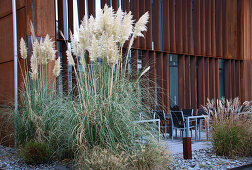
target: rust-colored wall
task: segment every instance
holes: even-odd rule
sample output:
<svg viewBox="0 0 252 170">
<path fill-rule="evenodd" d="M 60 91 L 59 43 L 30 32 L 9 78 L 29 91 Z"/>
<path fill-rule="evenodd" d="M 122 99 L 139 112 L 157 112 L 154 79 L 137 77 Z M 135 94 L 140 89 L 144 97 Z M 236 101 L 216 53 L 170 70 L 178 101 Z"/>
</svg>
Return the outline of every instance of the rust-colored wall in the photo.
<svg viewBox="0 0 252 170">
<path fill-rule="evenodd" d="M 13 23 L 12 14 L 12 4 L 10 0 L 1 0 L 0 3 L 0 105 L 14 105 L 14 66 L 13 43 L 13 32 L 12 27 Z M 55 39 L 56 34 L 55 33 L 55 2 L 51 0 L 16 0 L 17 10 L 17 23 L 18 47 L 20 39 L 22 36 L 27 42 L 28 36 L 31 36 L 30 29 L 30 20 L 34 23 L 36 34 L 39 38 L 40 36 L 44 37 L 47 33 L 48 34 Z M 0 127 L 1 128 L 0 141 L 1 144 L 9 145 L 13 145 L 13 138 L 6 138 L 6 128 L 2 131 L 4 127 Z M 9 133 L 13 133 L 12 122 L 6 125 L 6 116 L 2 117 L 4 113 L 1 108 L 0 113 L 0 124 L 10 128 L 8 129 Z M 20 67 L 23 67 L 23 62 L 21 58 L 19 61 L 18 73 L 19 89 L 22 85 L 22 77 Z M 9 140 L 2 141 L 4 138 Z"/>
<path fill-rule="evenodd" d="M 252 0 L 171 0 L 163 1 L 163 13 L 160 13 L 159 1 L 155 0 L 152 5 L 151 0 L 138 1 L 134 1 L 130 4 L 128 0 L 123 0 L 123 9 L 126 10 L 132 9 L 135 19 L 136 19 L 146 11 L 150 12 L 150 20 L 145 39 L 141 38 L 135 41 L 134 50 L 144 50 L 153 61 L 157 61 L 156 66 L 163 65 L 163 69 L 157 67 L 157 75 L 153 75 L 152 79 L 158 76 L 161 76 L 162 81 L 158 80 L 158 84 L 162 87 L 167 85 L 167 62 L 168 54 L 173 53 L 179 54 L 179 61 L 182 65 L 179 66 L 180 81 L 180 103 L 181 107 L 196 107 L 206 102 L 206 98 L 219 98 L 219 93 L 218 58 L 226 59 L 226 69 L 225 73 L 226 79 L 226 97 L 231 97 L 239 96 L 244 100 L 252 100 L 251 83 L 252 37 Z M 37 36 L 44 36 L 48 33 L 51 36 L 55 38 L 55 2 L 51 0 L 17 0 L 18 16 L 18 31 L 19 37 L 30 35 L 29 24 L 31 19 L 34 23 Z M 0 0 L 0 31 L 2 35 L 0 37 L 0 59 L 1 81 L 0 94 L 5 95 L 0 100 L 12 99 L 13 93 L 13 71 L 7 71 L 13 64 L 12 32 L 11 2 L 7 0 Z M 63 29 L 62 10 L 59 4 L 59 29 Z M 89 14 L 94 14 L 95 12 L 93 1 L 89 1 Z M 69 28 L 72 29 L 72 10 L 69 10 Z M 78 3 L 82 7 L 79 11 L 83 17 L 84 11 L 83 0 Z M 198 69 L 201 70 L 198 78 L 200 83 L 197 84 L 196 66 L 198 62 Z M 168 108 L 168 100 L 161 96 L 161 103 L 166 103 Z M 112 0 L 113 7 L 117 8 L 117 0 Z M 67 73 L 67 67 L 63 67 L 63 73 Z M 107 0 L 101 0 L 102 4 L 107 3 Z M 132 60 L 136 62 L 137 54 Z M 152 40 L 154 43 L 154 51 L 152 48 Z M 189 89 L 184 90 L 182 89 L 189 86 Z M 241 90 L 232 90 L 238 87 Z M 57 0 L 60 5 L 62 0 Z M 69 0 L 70 6 L 73 0 Z M 163 37 L 160 36 L 163 29 Z M 198 102 L 197 95 L 200 95 Z M 160 18 L 163 14 L 163 20 Z M 132 55 L 139 53 L 137 51 Z"/>
</svg>

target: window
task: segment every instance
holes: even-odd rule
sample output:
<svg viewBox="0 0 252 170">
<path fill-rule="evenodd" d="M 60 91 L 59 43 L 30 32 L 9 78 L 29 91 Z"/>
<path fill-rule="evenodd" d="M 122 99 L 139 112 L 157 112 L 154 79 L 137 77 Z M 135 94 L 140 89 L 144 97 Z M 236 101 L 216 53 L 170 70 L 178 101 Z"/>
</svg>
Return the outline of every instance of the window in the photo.
<svg viewBox="0 0 252 170">
<path fill-rule="evenodd" d="M 225 63 L 223 59 L 219 59 L 219 84 L 220 98 L 221 98 L 225 96 L 225 76 L 224 67 Z"/>
<path fill-rule="evenodd" d="M 178 94 L 179 94 L 178 91 L 178 56 L 174 54 L 170 54 L 169 57 L 169 90 L 170 106 L 171 108 L 177 105 L 178 105 L 178 99 L 179 101 Z"/>
</svg>

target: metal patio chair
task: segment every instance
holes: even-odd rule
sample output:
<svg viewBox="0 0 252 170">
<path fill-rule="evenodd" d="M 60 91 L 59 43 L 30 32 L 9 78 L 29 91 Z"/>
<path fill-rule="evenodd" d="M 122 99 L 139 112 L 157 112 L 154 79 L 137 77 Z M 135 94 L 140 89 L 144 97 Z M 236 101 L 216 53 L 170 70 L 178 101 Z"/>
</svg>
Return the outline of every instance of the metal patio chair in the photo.
<svg viewBox="0 0 252 170">
<path fill-rule="evenodd" d="M 163 129 L 164 127 L 164 134 L 165 135 L 163 135 L 166 140 L 167 130 L 168 124 L 168 120 L 166 118 L 167 116 L 165 115 L 167 115 L 164 110 L 154 110 L 152 112 L 153 114 L 153 118 L 156 119 L 160 119 L 160 125 L 161 123 L 160 128 L 161 128 Z"/>
<path fill-rule="evenodd" d="M 185 119 L 182 111 L 171 111 L 172 128 L 172 132 L 174 128 L 176 131 L 176 138 L 177 136 L 177 130 L 180 130 L 180 134 L 182 131 L 182 138 L 184 135 L 183 133 L 187 131 L 186 130 Z M 189 129 L 191 132 L 191 137 L 192 135 L 192 128 L 195 128 L 195 126 L 191 125 L 189 125 Z M 173 134 L 172 136 L 172 141 L 173 139 Z"/>
<path fill-rule="evenodd" d="M 206 123 L 207 123 L 205 119 L 206 118 L 200 118 L 196 119 L 200 122 L 198 123 L 199 129 L 199 141 L 201 137 L 202 125 L 203 120 L 205 122 L 205 130 L 207 128 L 207 124 Z M 200 109 L 197 109 L 197 114 L 195 115 L 199 116 L 206 115 L 207 116 L 208 115 L 207 111 L 202 108 L 198 108 Z"/>
</svg>

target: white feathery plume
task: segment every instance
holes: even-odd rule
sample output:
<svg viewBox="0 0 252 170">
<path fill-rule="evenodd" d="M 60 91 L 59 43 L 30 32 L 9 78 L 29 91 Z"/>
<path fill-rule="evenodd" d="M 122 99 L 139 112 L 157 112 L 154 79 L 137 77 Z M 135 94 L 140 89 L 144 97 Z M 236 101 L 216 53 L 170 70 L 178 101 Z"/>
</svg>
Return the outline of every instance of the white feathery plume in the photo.
<svg viewBox="0 0 252 170">
<path fill-rule="evenodd" d="M 75 56 L 79 56 L 81 54 L 81 50 L 79 41 L 78 38 L 79 40 L 78 34 L 79 33 L 77 33 L 73 35 L 72 34 L 70 31 L 71 45 L 71 50 Z"/>
<path fill-rule="evenodd" d="M 56 77 L 58 77 L 60 73 L 61 67 L 60 60 L 59 56 L 58 59 L 55 61 L 55 65 L 53 71 L 53 75 Z"/>
<path fill-rule="evenodd" d="M 81 52 L 78 49 L 78 48 L 82 50 L 86 50 L 89 44 L 89 37 L 90 33 L 88 29 L 88 24 L 86 20 L 86 18 L 85 16 L 80 27 L 79 32 L 78 39 L 79 37 L 79 43 L 75 38 L 76 37 L 73 37 L 74 39 L 73 43 L 76 43 L 74 44 L 72 44 L 73 52 L 75 54 Z"/>
<path fill-rule="evenodd" d="M 90 33 L 91 34 L 95 34 L 96 30 L 96 23 L 94 17 L 91 15 L 88 21 L 88 30 Z"/>
<path fill-rule="evenodd" d="M 131 14 L 131 10 L 128 14 L 124 15 L 122 22 L 118 31 L 119 39 L 119 43 L 120 41 L 121 47 L 125 42 L 125 41 L 129 39 L 130 35 L 132 34 L 133 26 L 133 16 Z"/>
<path fill-rule="evenodd" d="M 55 56 L 56 50 L 54 48 L 54 41 L 53 43 L 52 38 L 51 40 L 48 34 L 47 34 L 43 43 L 42 50 L 43 48 L 44 57 L 43 55 L 44 59 L 43 60 L 41 60 L 45 62 L 42 64 L 46 64 L 47 62 L 46 60 L 48 59 L 52 61 L 55 60 Z"/>
<path fill-rule="evenodd" d="M 20 43 L 20 53 L 22 58 L 25 59 L 27 58 L 27 47 L 25 42 L 23 38 L 21 38 Z"/>
<path fill-rule="evenodd" d="M 137 22 L 135 25 L 133 35 L 134 37 L 138 37 L 138 36 L 142 37 L 145 36 L 141 33 L 144 31 L 147 31 L 147 29 L 146 25 L 148 21 L 149 17 L 149 13 L 147 11 L 145 14 L 141 16 L 141 17 Z"/>
<path fill-rule="evenodd" d="M 113 29 L 114 21 L 114 12 L 111 6 L 110 8 L 106 5 L 105 5 L 103 10 L 103 14 L 102 11 L 99 16 L 96 17 L 97 29 L 97 33 L 100 35 L 104 32 L 108 33 L 110 37 L 114 31 Z"/>
<path fill-rule="evenodd" d="M 119 58 L 118 49 L 116 43 L 115 44 L 114 40 L 113 36 L 112 36 L 108 38 L 107 43 L 107 56 L 106 54 L 108 64 L 111 66 L 115 65 L 116 64 L 117 64 Z"/>
<path fill-rule="evenodd" d="M 119 32 L 121 31 L 120 28 L 122 24 L 122 20 L 124 16 L 124 12 L 120 9 L 122 8 L 120 6 L 115 14 L 114 21 L 114 23 L 112 29 L 113 32 L 111 33 L 113 34 L 116 41 L 118 42 L 120 37 L 120 36 Z"/>
<path fill-rule="evenodd" d="M 33 50 L 33 54 L 32 55 L 36 58 L 38 58 L 40 54 L 41 48 L 40 50 L 40 45 L 38 41 L 39 40 L 35 40 L 32 45 Z"/>
<path fill-rule="evenodd" d="M 31 76 L 33 80 L 36 80 L 38 76 L 38 62 L 37 58 L 33 55 L 31 57 Z"/>
<path fill-rule="evenodd" d="M 71 53 L 71 51 L 67 50 L 66 52 L 68 63 L 70 66 L 75 66 L 75 63 L 73 57 Z"/>
<path fill-rule="evenodd" d="M 89 52 L 91 61 L 96 61 L 98 57 L 98 43 L 96 38 L 94 34 L 93 36 L 90 48 L 89 47 Z"/>
</svg>

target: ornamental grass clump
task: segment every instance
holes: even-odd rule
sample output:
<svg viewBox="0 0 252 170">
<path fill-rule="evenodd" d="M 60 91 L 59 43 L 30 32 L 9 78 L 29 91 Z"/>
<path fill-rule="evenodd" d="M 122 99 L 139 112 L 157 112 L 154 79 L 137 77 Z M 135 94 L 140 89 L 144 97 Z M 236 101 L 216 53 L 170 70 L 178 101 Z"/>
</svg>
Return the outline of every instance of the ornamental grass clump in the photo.
<svg viewBox="0 0 252 170">
<path fill-rule="evenodd" d="M 151 142 L 154 138 L 153 134 L 156 130 L 155 125 L 143 126 L 133 122 L 140 119 L 140 111 L 143 119 L 150 119 L 146 113 L 150 113 L 150 108 L 142 102 L 141 97 L 151 102 L 151 98 L 148 94 L 148 89 L 143 88 L 139 90 L 139 82 L 144 85 L 142 77 L 150 68 L 145 69 L 138 79 L 129 79 L 127 73 L 128 57 L 135 38 L 143 35 L 142 32 L 147 30 L 146 26 L 149 15 L 147 11 L 134 25 L 131 12 L 125 13 L 119 8 L 115 13 L 112 8 L 105 5 L 104 9 L 98 12 L 96 18 L 90 17 L 91 18 L 84 17 L 78 31 L 71 36 L 71 48 L 68 49 L 67 53 L 69 65 L 78 66 L 79 73 L 75 67 L 73 67 L 77 80 L 77 84 L 75 88 L 78 93 L 76 100 L 75 111 L 79 121 L 76 127 L 78 152 L 77 162 L 88 162 L 83 160 L 89 159 L 90 148 L 99 147 L 113 153 L 120 153 L 123 151 L 130 155 L 137 153 L 141 149 L 136 141 L 136 137 L 145 136 L 147 141 Z M 128 50 L 123 50 L 124 44 L 129 39 L 129 45 Z M 75 63 L 72 55 L 78 56 L 80 63 Z M 120 149 L 116 146 L 120 144 Z"/>
<path fill-rule="evenodd" d="M 32 40 L 32 52 L 30 70 L 25 70 L 24 83 L 24 88 L 21 93 L 22 95 L 22 106 L 20 109 L 20 115 L 16 115 L 17 134 L 17 138 L 20 144 L 24 144 L 31 140 L 41 143 L 46 143 L 51 151 L 53 151 L 51 157 L 62 158 L 69 157 L 74 159 L 78 167 L 99 167 L 100 163 L 95 161 L 102 155 L 94 155 L 98 150 L 102 153 L 110 153 L 113 155 L 104 158 L 101 163 L 106 163 L 107 168 L 128 167 L 132 166 L 129 162 L 124 160 L 124 156 L 128 157 L 132 160 L 132 155 L 138 155 L 142 153 L 141 144 L 152 143 L 157 136 L 157 127 L 154 123 L 150 124 L 139 124 L 134 122 L 141 119 L 150 119 L 151 108 L 149 104 L 155 96 L 150 96 L 149 89 L 144 86 L 148 81 L 144 79 L 144 75 L 149 71 L 149 66 L 144 70 L 137 79 L 129 79 L 128 61 L 131 47 L 136 37 L 143 36 L 142 32 L 147 30 L 146 26 L 149 16 L 148 11 L 135 23 L 131 14 L 124 12 L 119 8 L 117 12 L 105 5 L 104 9 L 97 12 L 97 17 L 90 16 L 89 18 L 85 16 L 77 32 L 70 34 L 71 38 L 71 42 L 66 52 L 68 63 L 73 69 L 75 76 L 76 84 L 73 88 L 73 93 L 67 96 L 64 93 L 62 98 L 56 92 L 55 77 L 59 76 L 61 67 L 59 58 L 55 61 L 53 56 L 55 52 L 52 42 L 48 35 L 44 40 L 38 41 L 33 35 Z M 22 41 L 21 49 L 21 53 L 26 54 L 23 48 L 26 47 Z M 154 160 L 159 154 L 154 154 L 147 159 Z M 125 42 L 129 40 L 129 48 L 125 50 Z M 158 144 L 156 143 L 152 149 L 159 148 Z M 51 66 L 51 62 L 55 63 L 54 69 Z M 160 152 L 150 152 L 153 153 L 162 153 Z"/>
<path fill-rule="evenodd" d="M 40 143 L 47 143 L 50 150 L 53 151 L 51 156 L 62 157 L 73 157 L 74 135 L 73 131 L 74 115 L 71 114 L 72 104 L 67 97 L 59 98 L 56 89 L 56 79 L 59 75 L 61 70 L 60 58 L 56 59 L 55 54 L 56 51 L 54 46 L 55 42 L 47 35 L 39 40 L 35 36 L 34 30 L 31 23 L 31 33 L 32 31 L 31 43 L 32 49 L 30 49 L 31 53 L 31 57 L 27 57 L 27 52 L 28 50 L 25 42 L 23 38 L 21 38 L 20 45 L 20 52 L 23 62 L 19 64 L 24 64 L 22 71 L 23 81 L 22 87 L 20 90 L 20 97 L 21 101 L 18 114 L 15 114 L 16 136 L 17 142 L 19 146 L 24 146 L 27 142 L 32 141 Z"/>
<path fill-rule="evenodd" d="M 252 102 L 245 102 L 241 105 L 238 98 L 231 100 L 227 100 L 223 99 L 217 100 L 216 104 L 212 99 L 212 101 L 208 100 L 207 106 L 204 108 L 210 113 L 211 117 L 210 124 L 212 128 L 212 142 L 215 153 L 219 155 L 231 157 L 242 156 L 252 156 L 252 121 L 251 116 Z"/>
</svg>

